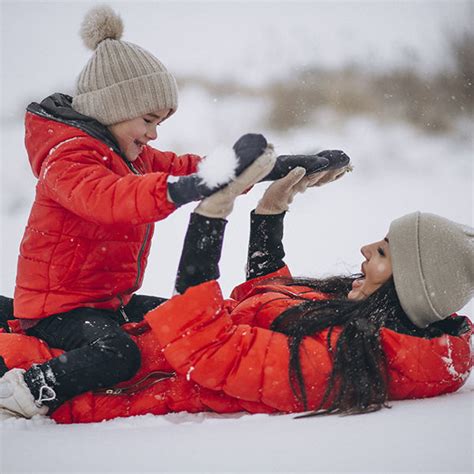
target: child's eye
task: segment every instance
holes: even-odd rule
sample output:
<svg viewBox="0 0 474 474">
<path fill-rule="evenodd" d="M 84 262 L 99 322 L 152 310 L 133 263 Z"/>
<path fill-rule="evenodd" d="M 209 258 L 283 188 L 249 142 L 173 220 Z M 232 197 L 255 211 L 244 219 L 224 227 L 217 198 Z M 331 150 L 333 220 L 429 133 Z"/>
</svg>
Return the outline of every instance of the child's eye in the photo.
<svg viewBox="0 0 474 474">
<path fill-rule="evenodd" d="M 382 247 L 378 247 L 377 250 L 380 255 L 384 257 L 385 255 L 385 253 Z"/>
<path fill-rule="evenodd" d="M 152 123 L 152 121 L 145 118 L 143 119 L 146 123 L 150 124 L 148 123 Z"/>
</svg>

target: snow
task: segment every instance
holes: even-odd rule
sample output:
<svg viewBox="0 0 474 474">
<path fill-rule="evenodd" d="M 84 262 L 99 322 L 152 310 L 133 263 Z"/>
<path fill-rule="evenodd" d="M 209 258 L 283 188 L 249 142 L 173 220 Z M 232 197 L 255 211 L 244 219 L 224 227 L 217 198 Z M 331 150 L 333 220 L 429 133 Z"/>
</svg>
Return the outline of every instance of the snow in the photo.
<svg viewBox="0 0 474 474">
<path fill-rule="evenodd" d="M 4 473 L 17 472 L 156 472 L 373 472 L 472 472 L 472 393 L 473 385 L 457 393 L 432 399 L 394 402 L 391 409 L 361 416 L 296 419 L 291 415 L 258 415 L 172 414 L 158 417 L 150 415 L 88 425 L 55 425 L 46 419 L 4 421 L 1 425 L 0 438 L 3 457 L 1 465 Z"/>
<path fill-rule="evenodd" d="M 204 184 L 211 188 L 227 183 L 235 177 L 235 173 L 238 163 L 237 157 L 230 144 L 227 147 L 223 145 L 215 149 L 204 158 L 200 163 L 198 169 L 198 175 Z"/>
<path fill-rule="evenodd" d="M 173 414 L 158 417 L 150 415 L 95 424 L 63 426 L 44 418 L 0 421 L 0 472 L 142 472 L 146 471 L 255 472 L 305 471 L 310 472 L 473 472 L 473 380 L 472 376 L 458 393 L 432 399 L 392 402 L 392 409 L 361 416 L 296 419 L 290 415 L 257 415 Z M 358 271 L 362 260 L 360 246 L 384 238 L 393 219 L 418 209 L 473 226 L 472 121 L 461 119 L 450 133 L 425 134 L 407 124 L 364 115 L 342 118 L 330 109 L 319 109 L 303 128 L 275 131 L 264 126 L 269 104 L 263 96 L 245 94 L 244 89 L 233 95 L 213 95 L 197 81 L 188 80 L 180 86 L 180 105 L 177 113 L 162 126 L 155 146 L 181 153 L 209 154 L 219 143 L 232 144 L 245 132 L 261 132 L 282 154 L 340 148 L 348 153 L 356 170 L 336 182 L 296 196 L 285 221 L 286 260 L 295 275 L 317 276 Z M 473 18 L 471 1 L 391 2 L 341 2 L 136 2 L 110 2 L 121 14 L 125 24 L 124 39 L 149 48 L 176 76 L 262 87 L 272 80 L 287 78 L 309 66 L 337 69 L 350 64 L 360 64 L 369 70 L 389 71 L 400 65 L 429 73 L 451 65 L 445 42 L 446 33 L 459 31 Z M 76 75 L 91 56 L 75 33 L 90 2 L 4 2 L 0 5 L 2 62 L 0 124 L 1 174 L 0 207 L 1 259 L 0 294 L 13 295 L 18 248 L 34 195 L 35 182 L 24 152 L 23 110 L 29 102 L 57 91 L 71 93 Z M 188 217 L 195 205 L 189 204 L 158 224 L 141 294 L 171 296 Z M 221 282 L 225 295 L 244 278 L 249 215 L 268 184 L 260 184 L 238 200 L 227 226 L 221 265 Z M 447 372 L 455 371 L 448 346 L 445 359 Z M 473 315 L 472 302 L 459 313 Z"/>
</svg>

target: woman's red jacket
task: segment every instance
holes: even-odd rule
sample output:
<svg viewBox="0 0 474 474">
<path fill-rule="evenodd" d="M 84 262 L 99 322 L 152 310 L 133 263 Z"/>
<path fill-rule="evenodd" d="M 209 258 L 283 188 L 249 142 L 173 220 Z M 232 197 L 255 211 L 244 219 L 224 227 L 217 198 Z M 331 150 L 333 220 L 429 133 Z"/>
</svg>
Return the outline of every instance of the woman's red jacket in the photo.
<svg viewBox="0 0 474 474">
<path fill-rule="evenodd" d="M 59 423 L 91 422 L 150 413 L 163 414 L 176 411 L 228 413 L 242 411 L 253 413 L 294 412 L 302 411 L 303 407 L 293 394 L 288 377 L 289 356 L 287 336 L 268 329 L 271 322 L 285 309 L 302 301 L 289 296 L 304 293 L 305 298 L 323 299 L 323 295 L 306 288 L 262 283 L 261 278 L 248 281 L 234 290 L 231 299 L 223 300 L 218 283 L 211 281 L 191 288 L 148 313 L 143 323 L 128 324 L 126 328 L 140 347 L 142 356 L 141 370 L 134 378 L 118 386 L 122 388 L 122 394 L 85 393 L 62 405 L 51 415 Z M 389 373 L 389 399 L 401 399 L 430 397 L 455 391 L 463 385 L 471 369 L 470 339 L 471 329 L 459 336 L 445 335 L 430 339 L 406 335 L 384 328 L 381 332 L 381 343 L 386 356 Z M 301 349 L 301 361 L 310 408 L 317 408 L 325 391 L 332 364 L 327 342 L 327 330 L 304 339 Z M 16 334 L 0 334 L 0 352 L 9 368 L 16 367 L 29 368 L 33 362 L 41 363 L 61 353 L 32 337 Z M 289 275 L 286 267 L 271 276 Z M 340 332 L 336 328 L 332 337 L 333 346 Z"/>
<path fill-rule="evenodd" d="M 82 307 L 89 307 L 116 310 L 121 304 L 126 305 L 135 291 L 141 286 L 148 255 L 155 222 L 165 218 L 177 208 L 167 200 L 167 179 L 169 175 L 186 175 L 194 172 L 200 158 L 195 155 L 178 156 L 171 152 L 162 152 L 146 146 L 133 165 L 136 174 L 123 158 L 105 143 L 74 126 L 27 112 L 25 142 L 33 172 L 38 179 L 35 199 L 21 243 L 14 298 L 14 313 L 17 318 L 36 319 Z"/>
</svg>

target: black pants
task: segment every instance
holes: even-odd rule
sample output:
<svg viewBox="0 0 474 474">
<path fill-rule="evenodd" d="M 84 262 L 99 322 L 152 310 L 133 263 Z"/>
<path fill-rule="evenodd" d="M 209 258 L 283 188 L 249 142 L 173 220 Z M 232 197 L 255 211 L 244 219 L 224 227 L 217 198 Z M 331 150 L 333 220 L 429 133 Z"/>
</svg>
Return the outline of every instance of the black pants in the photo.
<svg viewBox="0 0 474 474">
<path fill-rule="evenodd" d="M 57 314 L 44 319 L 28 330 L 27 334 L 42 339 L 51 347 L 66 350 L 64 354 L 39 365 L 33 365 L 25 374 L 25 380 L 36 400 L 40 397 L 41 386 L 46 384 L 56 392 L 56 399 L 44 402 L 52 411 L 64 402 L 79 394 L 95 389 L 113 386 L 132 377 L 140 368 L 140 351 L 129 335 L 120 327 L 125 321 L 123 316 L 119 311 L 115 312 L 88 308 L 78 308 L 67 313 Z M 134 322 L 141 321 L 146 313 L 167 300 L 161 298 L 135 294 L 124 309 L 128 320 Z"/>
</svg>

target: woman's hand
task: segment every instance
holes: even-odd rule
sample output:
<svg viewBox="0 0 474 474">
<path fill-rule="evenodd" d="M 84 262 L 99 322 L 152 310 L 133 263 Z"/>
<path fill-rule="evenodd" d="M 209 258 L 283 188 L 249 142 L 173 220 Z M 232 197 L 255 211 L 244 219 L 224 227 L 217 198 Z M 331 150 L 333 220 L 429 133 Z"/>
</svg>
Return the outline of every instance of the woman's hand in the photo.
<svg viewBox="0 0 474 474">
<path fill-rule="evenodd" d="M 240 195 L 262 179 L 273 168 L 276 158 L 273 146 L 269 143 L 264 152 L 245 170 L 224 188 L 209 197 L 203 199 L 197 207 L 194 212 L 209 218 L 226 218 L 232 211 L 235 199 Z"/>
<path fill-rule="evenodd" d="M 256 214 L 273 215 L 287 211 L 296 194 L 304 192 L 307 188 L 312 187 L 321 186 L 342 177 L 345 173 L 352 170 L 349 164 L 347 167 L 329 171 L 324 171 L 305 176 L 306 171 L 303 167 L 298 167 L 289 172 L 285 177 L 278 180 L 271 184 L 267 189 L 258 204 L 255 211 Z"/>
</svg>

